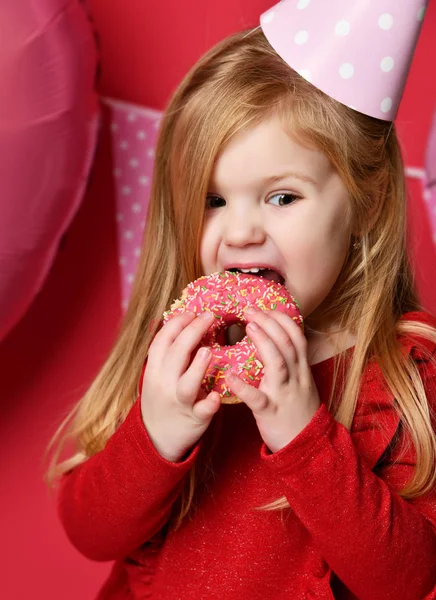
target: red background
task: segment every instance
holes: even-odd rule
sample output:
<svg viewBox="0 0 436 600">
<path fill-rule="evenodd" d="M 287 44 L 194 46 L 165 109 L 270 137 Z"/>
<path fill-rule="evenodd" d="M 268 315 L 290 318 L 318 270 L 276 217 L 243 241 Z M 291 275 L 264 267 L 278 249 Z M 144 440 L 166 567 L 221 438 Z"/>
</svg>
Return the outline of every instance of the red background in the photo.
<svg viewBox="0 0 436 600">
<path fill-rule="evenodd" d="M 44 450 L 60 419 L 85 391 L 110 348 L 121 319 L 119 278 L 108 115 L 104 111 L 104 121 L 95 163 L 86 197 L 67 234 L 45 285 L 25 317 L 0 346 L 1 382 L 1 485 L 0 504 L 2 543 L 2 597 L 12 600 L 44 599 L 49 600 L 93 599 L 111 565 L 86 560 L 71 546 L 57 519 L 54 499 L 42 483 Z M 102 58 L 102 74 L 98 90 L 100 94 L 161 110 L 179 81 L 201 54 L 223 37 L 239 29 L 257 26 L 259 14 L 274 4 L 263 0 L 223 0 L 216 2 L 167 0 L 161 3 L 139 0 L 91 0 L 90 4 L 100 38 Z M 436 6 L 433 0 L 430 5 L 397 122 L 408 166 L 423 167 L 426 142 L 436 99 L 436 78 L 430 76 L 435 54 Z M 436 297 L 434 279 L 435 252 L 419 181 L 410 181 L 410 229 L 418 283 L 424 305 L 436 314 Z"/>
</svg>

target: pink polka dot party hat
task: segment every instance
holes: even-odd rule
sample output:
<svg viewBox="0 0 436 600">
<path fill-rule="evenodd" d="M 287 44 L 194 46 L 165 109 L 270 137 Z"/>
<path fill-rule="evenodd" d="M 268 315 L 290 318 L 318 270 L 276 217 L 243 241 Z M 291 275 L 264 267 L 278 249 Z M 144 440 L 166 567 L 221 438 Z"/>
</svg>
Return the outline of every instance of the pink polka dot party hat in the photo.
<svg viewBox="0 0 436 600">
<path fill-rule="evenodd" d="M 261 15 L 260 20 L 262 31 L 272 47 L 287 64 L 324 93 L 355 110 L 382 120 L 393 121 L 397 114 L 424 17 L 429 0 L 283 0 Z"/>
</svg>

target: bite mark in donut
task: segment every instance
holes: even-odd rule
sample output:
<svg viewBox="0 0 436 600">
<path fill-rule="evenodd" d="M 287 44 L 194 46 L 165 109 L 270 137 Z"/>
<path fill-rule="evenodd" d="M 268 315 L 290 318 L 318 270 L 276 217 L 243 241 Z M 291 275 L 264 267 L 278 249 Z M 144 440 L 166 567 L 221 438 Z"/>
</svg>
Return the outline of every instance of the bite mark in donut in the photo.
<svg viewBox="0 0 436 600">
<path fill-rule="evenodd" d="M 211 311 L 215 319 L 195 351 L 202 346 L 209 347 L 213 355 L 201 385 L 203 392 L 218 391 L 222 404 L 232 404 L 241 403 L 240 399 L 233 395 L 225 381 L 225 371 L 231 368 L 244 381 L 257 388 L 264 375 L 264 368 L 256 347 L 247 335 L 239 342 L 231 346 L 225 345 L 225 333 L 227 328 L 236 323 L 247 323 L 244 310 L 253 305 L 262 310 L 277 310 L 287 314 L 304 329 L 303 318 L 300 312 L 298 303 L 282 284 L 255 275 L 222 271 L 207 276 L 203 276 L 192 282 L 184 289 L 180 298 L 173 303 L 163 316 L 165 322 L 177 315 L 189 310 L 197 314 L 206 310 Z"/>
</svg>

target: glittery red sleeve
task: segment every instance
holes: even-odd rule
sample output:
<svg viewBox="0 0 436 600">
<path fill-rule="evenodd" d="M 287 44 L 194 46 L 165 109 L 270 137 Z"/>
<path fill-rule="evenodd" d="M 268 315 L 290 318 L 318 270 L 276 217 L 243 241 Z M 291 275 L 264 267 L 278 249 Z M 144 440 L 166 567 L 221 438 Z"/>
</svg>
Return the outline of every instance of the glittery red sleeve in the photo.
<svg viewBox="0 0 436 600">
<path fill-rule="evenodd" d="M 110 439 L 104 449 L 62 477 L 58 498 L 58 511 L 63 526 L 72 544 L 83 554 L 91 559 L 100 561 L 113 560 L 125 556 L 149 539 L 165 524 L 172 506 L 181 490 L 184 478 L 194 462 L 203 444 L 203 437 L 183 462 L 173 463 L 166 461 L 154 448 L 142 420 L 139 397 L 124 422 Z"/>
<path fill-rule="evenodd" d="M 397 465 L 393 462 L 398 459 L 401 443 L 395 444 L 383 471 L 376 474 L 372 470 L 396 432 L 399 420 L 392 405 L 392 398 L 381 384 L 379 377 L 370 375 L 362 388 L 359 413 L 350 432 L 333 418 L 323 403 L 307 427 L 285 447 L 272 455 L 264 443 L 261 450 L 261 458 L 283 482 L 283 490 L 293 510 L 312 536 L 322 555 L 344 586 L 361 600 L 436 600 L 436 489 L 425 495 L 412 500 L 402 499 L 397 493 L 413 475 L 416 464 L 413 446 Z M 421 374 L 430 408 L 436 413 L 436 369 L 418 349 L 410 348 Z"/>
</svg>

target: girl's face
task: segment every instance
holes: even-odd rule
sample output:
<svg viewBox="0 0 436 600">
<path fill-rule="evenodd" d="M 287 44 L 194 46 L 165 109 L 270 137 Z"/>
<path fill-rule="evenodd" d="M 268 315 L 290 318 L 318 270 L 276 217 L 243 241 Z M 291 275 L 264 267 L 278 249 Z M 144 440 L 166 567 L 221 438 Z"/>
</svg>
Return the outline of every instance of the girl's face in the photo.
<svg viewBox="0 0 436 600">
<path fill-rule="evenodd" d="M 339 176 L 321 151 L 307 149 L 294 141 L 286 134 L 276 117 L 234 137 L 217 160 L 209 188 L 201 246 L 201 260 L 204 275 L 238 265 L 255 265 L 269 264 L 276 267 L 285 277 L 285 285 L 299 303 L 305 320 L 310 316 L 310 325 L 323 328 L 329 325 L 322 320 L 322 305 L 332 288 L 343 266 L 350 243 L 351 230 L 347 218 L 347 192 Z"/>
</svg>

